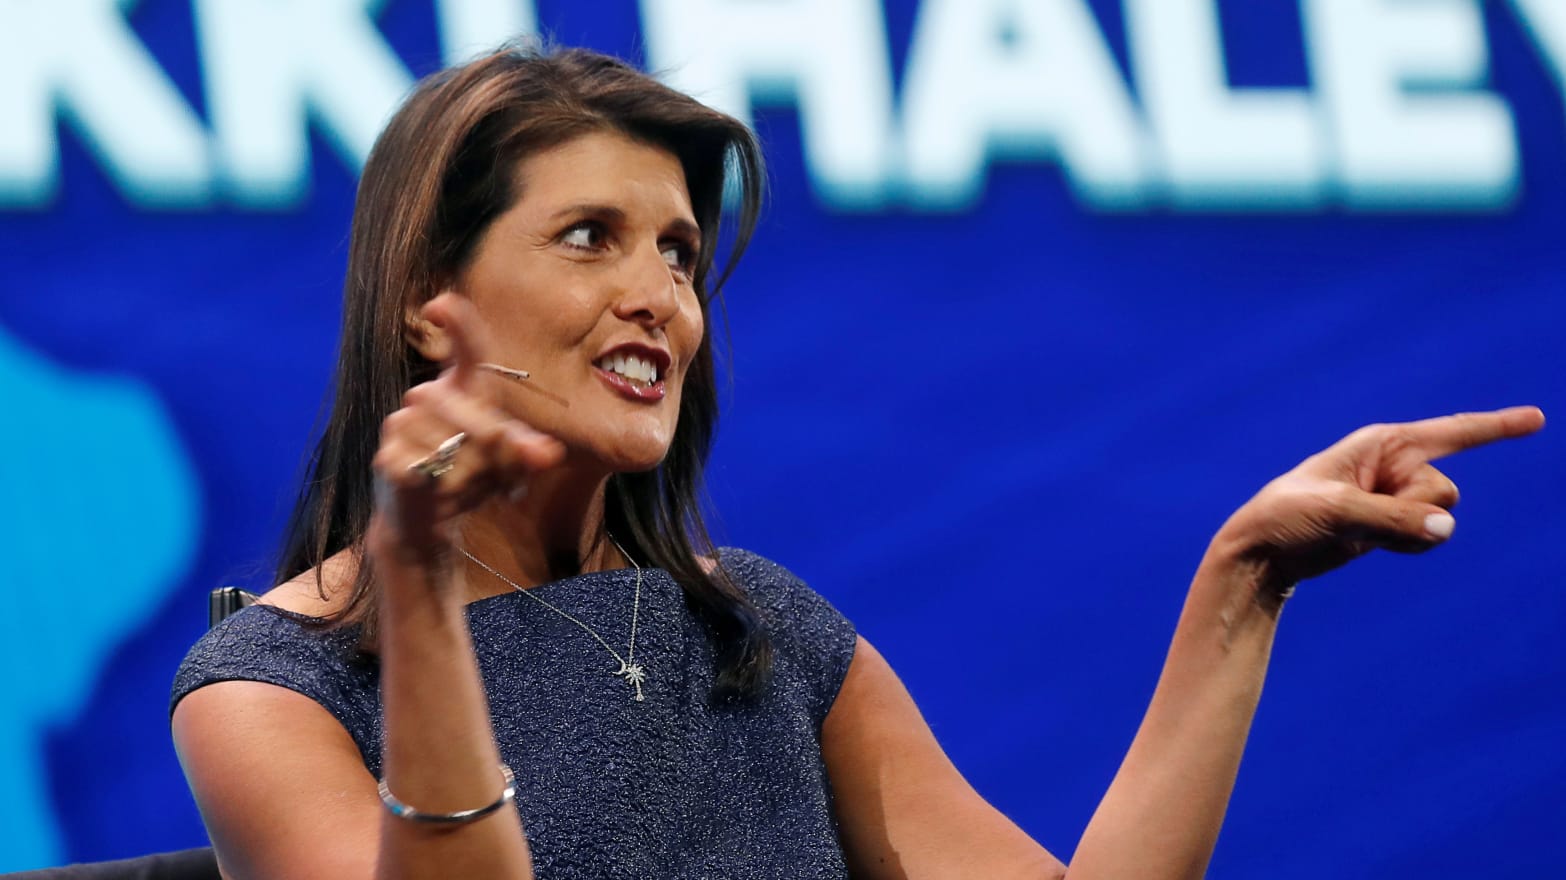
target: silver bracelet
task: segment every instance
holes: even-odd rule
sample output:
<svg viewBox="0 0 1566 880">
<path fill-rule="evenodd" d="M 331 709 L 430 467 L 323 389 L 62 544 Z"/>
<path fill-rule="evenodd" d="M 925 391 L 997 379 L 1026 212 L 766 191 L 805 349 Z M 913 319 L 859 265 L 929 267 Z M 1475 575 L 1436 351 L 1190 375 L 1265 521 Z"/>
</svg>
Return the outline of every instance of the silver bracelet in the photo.
<svg viewBox="0 0 1566 880">
<path fill-rule="evenodd" d="M 379 795 L 386 808 L 396 817 L 413 822 L 451 825 L 468 823 L 495 812 L 514 799 L 516 792 L 515 778 L 509 766 L 501 762 L 499 766 L 504 782 L 504 789 L 496 801 L 482 807 L 448 813 L 429 813 L 420 811 L 404 803 L 392 794 L 385 779 L 380 780 L 378 786 Z"/>
</svg>

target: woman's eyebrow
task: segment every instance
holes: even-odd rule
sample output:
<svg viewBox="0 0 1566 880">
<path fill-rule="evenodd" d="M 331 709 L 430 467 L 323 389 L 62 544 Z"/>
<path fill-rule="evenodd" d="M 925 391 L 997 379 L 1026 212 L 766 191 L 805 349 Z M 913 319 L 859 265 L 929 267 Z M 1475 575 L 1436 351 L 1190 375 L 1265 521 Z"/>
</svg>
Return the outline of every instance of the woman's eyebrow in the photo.
<svg viewBox="0 0 1566 880">
<path fill-rule="evenodd" d="M 549 222 L 553 222 L 574 216 L 579 217 L 588 217 L 617 225 L 627 223 L 628 216 L 624 210 L 614 205 L 594 202 L 576 202 L 563 207 L 550 215 Z M 702 230 L 693 220 L 682 216 L 671 220 L 666 227 L 666 233 L 688 238 L 696 242 L 702 239 Z"/>
<path fill-rule="evenodd" d="M 683 217 L 675 219 L 668 224 L 667 231 L 670 234 L 686 238 L 699 244 L 702 238 L 702 231 L 696 223 Z"/>
<path fill-rule="evenodd" d="M 570 204 L 558 210 L 549 217 L 551 221 L 562 219 L 568 216 L 587 216 L 602 220 L 618 223 L 623 223 L 626 218 L 625 212 L 616 206 L 600 203 L 581 202 Z"/>
</svg>

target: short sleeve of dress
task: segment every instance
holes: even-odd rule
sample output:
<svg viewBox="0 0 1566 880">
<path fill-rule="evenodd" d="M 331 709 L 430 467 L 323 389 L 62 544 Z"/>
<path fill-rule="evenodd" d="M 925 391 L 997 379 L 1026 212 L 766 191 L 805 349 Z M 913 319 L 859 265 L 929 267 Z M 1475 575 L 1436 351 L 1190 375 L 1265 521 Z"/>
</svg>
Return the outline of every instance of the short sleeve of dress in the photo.
<svg viewBox="0 0 1566 880">
<path fill-rule="evenodd" d="M 857 633 L 852 623 L 828 601 L 785 567 L 748 551 L 724 548 L 719 555 L 725 569 L 744 589 L 763 614 L 778 657 L 775 674 L 802 677 L 809 691 L 816 724 L 823 722 L 844 681 L 857 644 Z"/>
<path fill-rule="evenodd" d="M 367 765 L 379 764 L 378 721 L 378 669 L 373 660 L 365 660 L 357 649 L 357 628 L 321 631 L 306 626 L 300 617 L 265 606 L 252 606 L 237 612 L 206 633 L 190 650 L 176 673 L 171 695 L 170 714 L 182 698 L 208 684 L 237 680 L 263 682 L 293 690 L 322 705 L 345 726 L 365 756 Z"/>
</svg>

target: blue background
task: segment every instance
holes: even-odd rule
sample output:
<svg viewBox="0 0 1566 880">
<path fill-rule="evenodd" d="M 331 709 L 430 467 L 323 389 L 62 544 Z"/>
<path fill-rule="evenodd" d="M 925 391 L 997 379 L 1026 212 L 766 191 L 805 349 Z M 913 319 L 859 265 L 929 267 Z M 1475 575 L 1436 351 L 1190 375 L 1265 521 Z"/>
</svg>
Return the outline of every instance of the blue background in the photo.
<svg viewBox="0 0 1566 880">
<path fill-rule="evenodd" d="M 899 670 L 944 746 L 977 789 L 1063 859 L 1068 856 L 1129 743 L 1154 684 L 1190 574 L 1216 526 L 1265 481 L 1359 425 L 1527 402 L 1565 417 L 1566 131 L 1560 91 L 1512 14 L 1486 3 L 1492 82 L 1515 116 L 1523 182 L 1514 206 L 1489 214 L 1104 215 L 1082 209 L 1048 162 L 993 164 L 983 200 L 963 214 L 838 213 L 814 193 L 791 108 L 766 104 L 755 119 L 771 159 L 772 199 L 760 236 L 728 292 L 734 375 L 710 480 L 724 539 L 786 563 L 845 611 Z M 206 843 L 167 737 L 167 689 L 177 663 L 205 626 L 207 590 L 228 583 L 260 590 L 332 363 L 354 178 L 319 141 L 308 201 L 286 212 L 143 212 L 122 200 L 79 140 L 63 134 L 60 196 L 45 210 L 0 214 L 0 379 L 7 387 L 5 558 L 17 560 L 2 658 L 12 679 L 0 707 L 0 766 L 18 833 L 0 832 L 0 869 L 28 867 L 47 849 L 57 861 L 106 858 Z M 1267 686 L 1211 877 L 1558 877 L 1566 860 L 1566 505 L 1566 433 L 1557 428 L 1529 440 L 1461 455 L 1446 467 L 1465 491 L 1452 544 L 1423 557 L 1373 556 L 1302 589 L 1285 614 Z M 1279 8 L 1225 20 L 1236 85 L 1306 84 L 1297 15 Z M 540 22 L 561 42 L 640 56 L 635 4 L 540 3 Z M 185 4 L 148 0 L 130 21 L 194 108 L 203 104 Z M 393 0 L 378 21 L 414 73 L 434 70 L 439 57 L 428 4 Z M 914 9 L 898 2 L 886 9 L 895 70 L 905 59 Z M 1123 64 L 1115 4 L 1094 5 Z"/>
</svg>

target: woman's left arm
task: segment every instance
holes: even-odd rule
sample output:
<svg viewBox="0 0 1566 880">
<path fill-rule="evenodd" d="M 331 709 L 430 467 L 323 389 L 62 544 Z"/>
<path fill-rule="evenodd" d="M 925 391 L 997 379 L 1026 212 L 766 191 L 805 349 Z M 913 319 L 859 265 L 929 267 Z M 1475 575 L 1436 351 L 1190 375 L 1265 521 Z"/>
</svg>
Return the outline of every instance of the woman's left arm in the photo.
<svg viewBox="0 0 1566 880">
<path fill-rule="evenodd" d="M 942 753 L 911 700 L 883 659 L 863 642 L 823 729 L 823 750 L 836 797 L 844 846 L 856 877 L 887 878 L 953 877 L 1196 878 L 1203 875 L 1217 838 L 1264 681 L 1279 611 L 1296 583 L 1337 567 L 1376 547 L 1415 553 L 1442 543 L 1452 532 L 1456 486 L 1428 462 L 1474 446 L 1533 433 L 1544 424 L 1539 409 L 1523 407 L 1361 429 L 1273 482 L 1237 511 L 1216 535 L 1194 578 L 1152 700 L 1127 755 L 1079 843 L 1069 870 L 974 793 Z"/>
</svg>

